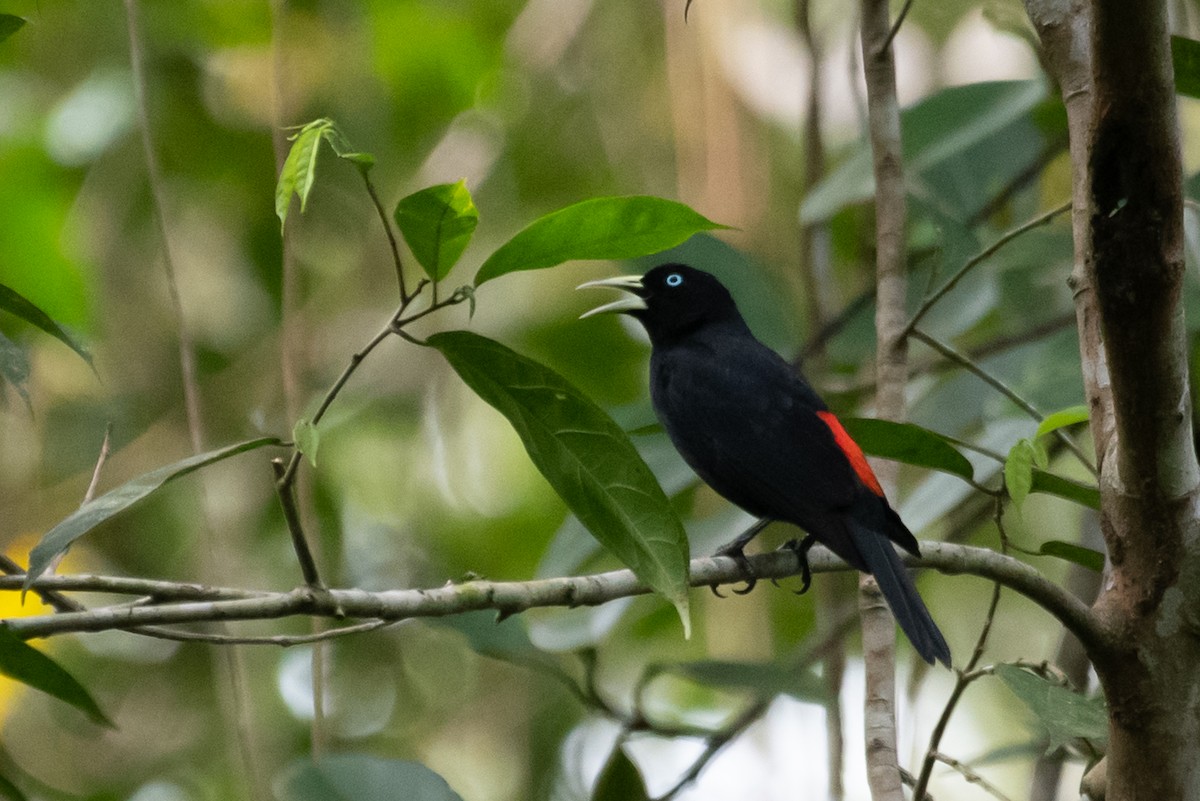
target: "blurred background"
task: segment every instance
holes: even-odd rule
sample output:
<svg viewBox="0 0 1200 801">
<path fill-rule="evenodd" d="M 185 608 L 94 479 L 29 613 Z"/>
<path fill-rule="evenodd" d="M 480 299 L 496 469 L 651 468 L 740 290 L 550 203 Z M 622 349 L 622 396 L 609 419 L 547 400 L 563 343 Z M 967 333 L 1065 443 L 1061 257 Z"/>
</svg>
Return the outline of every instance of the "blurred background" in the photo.
<svg viewBox="0 0 1200 801">
<path fill-rule="evenodd" d="M 24 294 L 89 345 L 96 372 L 62 344 L 1 314 L 0 329 L 29 356 L 28 403 L 9 385 L 0 415 L 0 546 L 22 564 L 39 536 L 80 504 L 109 424 L 113 449 L 100 478 L 100 491 L 193 453 L 266 433 L 286 437 L 397 305 L 387 240 L 355 170 L 324 153 L 306 214 L 294 207 L 282 239 L 273 191 L 286 126 L 331 116 L 357 149 L 375 154 L 373 178 L 386 208 L 419 187 L 465 178 L 481 214 L 475 238 L 449 283 L 468 284 L 482 259 L 535 217 L 595 195 L 652 194 L 677 199 L 730 228 L 640 264 L 579 263 L 503 277 L 481 288 L 473 320 L 460 306 L 429 318 L 419 333 L 469 326 L 561 371 L 634 432 L 653 423 L 645 383 L 647 344 L 617 318 L 575 319 L 598 298 L 572 291 L 580 282 L 679 258 L 720 275 L 763 340 L 797 359 L 839 413 L 869 415 L 873 386 L 873 217 L 856 15 L 844 2 L 695 0 L 685 23 L 683 0 L 144 0 L 138 4 L 147 107 L 183 321 L 173 307 L 138 118 L 126 9 L 120 2 L 5 1 L 0 8 L 29 22 L 0 47 L 0 282 Z M 651 597 L 586 611 L 542 611 L 495 625 L 488 616 L 398 626 L 329 643 L 316 660 L 325 680 L 324 718 L 313 724 L 312 649 L 178 644 L 112 633 L 41 643 L 85 684 L 120 728 L 104 732 L 55 700 L 0 683 L 1 771 L 34 797 L 156 800 L 288 797 L 288 766 L 313 750 L 415 760 L 439 772 L 465 800 L 586 799 L 649 665 L 709 659 L 784 662 L 854 598 L 852 577 L 824 574 L 805 598 L 764 585 L 743 598 L 693 593 L 696 633 L 685 642 L 671 606 Z M 537 474 L 505 420 L 467 391 L 437 355 L 394 339 L 364 362 L 323 423 L 317 470 L 304 465 L 300 490 L 307 529 L 329 584 L 374 589 L 433 586 L 473 574 L 509 581 L 614 567 Z M 1065 112 L 1044 74 L 1019 0 L 916 2 L 895 41 L 909 183 L 911 306 L 1004 232 L 1070 200 Z M 264 453 L 255 451 L 180 481 L 87 536 L 60 569 L 285 590 L 301 582 Z M 1083 401 L 1070 290 L 1069 214 L 1021 235 L 967 276 L 922 323 L 1046 413 Z M 846 663 L 825 662 L 817 688 L 783 694 L 678 799 L 865 797 L 857 629 L 845 635 Z M 997 486 L 1002 455 L 1037 423 L 977 377 L 914 344 L 909 401 L 913 421 L 974 444 L 977 481 Z M 1000 680 L 974 683 L 941 746 L 1014 797 L 1027 797 L 1046 736 Z M 918 536 L 998 547 L 993 501 L 952 476 L 905 468 L 895 504 Z M 685 516 L 696 554 L 732 538 L 747 519 L 702 487 L 653 427 L 634 438 Z M 762 691 L 666 675 L 644 684 L 640 707 L 653 721 L 718 727 Z M 954 677 L 925 670 L 900 643 L 901 761 L 915 771 Z M 1004 593 L 984 661 L 1067 659 L 1056 624 L 1028 601 Z M 992 589 L 976 578 L 922 575 L 919 586 L 959 659 L 971 653 Z M 1091 515 L 1067 501 L 1037 494 L 1004 521 L 1009 538 L 1033 550 L 1046 539 L 1091 542 Z M 668 790 L 704 748 L 700 739 L 638 734 L 626 743 L 653 796 Z M 200 431 L 189 431 L 180 361 L 181 329 L 195 346 Z M 827 735 L 839 700 L 845 740 L 844 792 L 829 772 Z M 990 797 L 950 768 L 935 769 L 935 797 Z M 243 634 L 309 633 L 308 620 L 239 625 Z M 1046 797 L 1073 797 L 1082 762 L 1073 758 Z M 1090 584 L 1059 560 L 1031 558 L 1052 579 Z M 1200 158 L 1190 137 L 1197 109 L 1181 100 L 1189 174 Z M 11 592 L 0 597 L 4 617 L 45 611 Z M 1056 472 L 1086 481 L 1088 472 L 1067 454 L 1053 458 Z M 1196 27 L 1197 7 L 1179 3 L 1178 33 Z M 768 531 L 764 548 L 793 535 Z"/>
</svg>

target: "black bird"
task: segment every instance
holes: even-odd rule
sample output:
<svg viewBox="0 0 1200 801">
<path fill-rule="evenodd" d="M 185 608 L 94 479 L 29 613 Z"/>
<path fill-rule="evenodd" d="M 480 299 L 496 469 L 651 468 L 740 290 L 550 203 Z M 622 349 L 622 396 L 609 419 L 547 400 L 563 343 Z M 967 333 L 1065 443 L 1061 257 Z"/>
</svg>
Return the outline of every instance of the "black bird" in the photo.
<svg viewBox="0 0 1200 801">
<path fill-rule="evenodd" d="M 726 288 L 712 275 L 682 264 L 664 264 L 644 274 L 589 282 L 581 286 L 616 287 L 634 295 L 586 313 L 619 312 L 631 315 L 645 327 L 651 341 L 650 390 L 655 412 L 681 456 L 712 489 L 756 517 L 795 524 L 808 533 L 802 544 L 792 546 L 803 562 L 807 588 L 806 552 L 815 539 L 857 569 L 874 575 L 901 628 L 924 660 L 950 665 L 950 650 L 891 543 L 919 556 L 918 542 L 889 504 L 863 453 L 815 391 L 789 363 L 753 336 Z M 744 562 L 742 547 L 763 528 L 757 525 L 721 551 Z"/>
</svg>

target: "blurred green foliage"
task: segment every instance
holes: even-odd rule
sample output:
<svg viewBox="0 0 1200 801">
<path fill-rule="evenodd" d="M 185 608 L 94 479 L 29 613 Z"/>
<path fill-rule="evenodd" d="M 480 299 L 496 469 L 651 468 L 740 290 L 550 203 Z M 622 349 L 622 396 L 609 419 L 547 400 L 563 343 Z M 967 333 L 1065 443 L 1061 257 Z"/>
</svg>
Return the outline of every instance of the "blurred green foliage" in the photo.
<svg viewBox="0 0 1200 801">
<path fill-rule="evenodd" d="M 824 109 L 830 173 L 803 199 L 804 146 L 796 107 L 805 63 L 789 3 L 727 4 L 698 0 L 684 26 L 681 4 L 628 0 L 142 1 L 150 125 L 164 175 L 165 217 L 185 319 L 175 319 L 162 267 L 162 246 L 134 111 L 126 20 L 119 4 L 17 0 L 5 6 L 27 24 L 0 23 L 0 284 L 19 292 L 90 348 L 96 372 L 61 343 L 12 314 L 0 313 L 0 332 L 24 354 L 30 410 L 8 386 L 0 416 L 0 534 L 7 554 L 24 563 L 32 543 L 79 507 L 109 421 L 114 449 L 100 476 L 101 492 L 191 455 L 177 345 L 182 324 L 196 345 L 204 448 L 291 432 L 397 306 L 389 245 L 356 170 L 330 162 L 280 239 L 274 180 L 287 146 L 282 128 L 327 116 L 376 161 L 370 173 L 387 209 L 421 188 L 466 180 L 480 219 L 458 269 L 468 276 L 515 233 L 545 213 L 605 194 L 673 197 L 734 230 L 696 236 L 658 257 L 629 264 L 574 262 L 549 270 L 511 273 L 480 288 L 473 320 L 463 304 L 413 327 L 418 336 L 468 326 L 550 366 L 605 407 L 633 437 L 688 527 L 693 553 L 708 553 L 749 521 L 696 482 L 653 424 L 645 387 L 646 345 L 616 318 L 576 322 L 587 301 L 571 290 L 585 280 L 679 259 L 716 273 L 732 290 L 755 332 L 804 366 L 838 412 L 870 414 L 873 344 L 871 192 L 846 55 L 856 35 L 841 3 L 812 3 L 834 91 Z M 496 624 L 491 616 L 404 625 L 339 641 L 322 649 L 327 681 L 320 742 L 352 760 L 303 766 L 313 747 L 311 649 L 240 649 L 247 682 L 239 699 L 227 690 L 221 649 L 112 634 L 57 639 L 48 646 L 120 728 L 104 736 L 83 715 L 35 692 L 0 696 L 4 730 L 0 775 L 44 798 L 266 798 L 277 776 L 282 797 L 306 797 L 312 786 L 427 765 L 468 801 L 585 797 L 611 754 L 605 787 L 669 787 L 694 753 L 686 741 L 613 751 L 615 713 L 628 710 L 651 664 L 722 665 L 721 681 L 657 678 L 641 700 L 649 719 L 696 727 L 720 725 L 754 695 L 781 692 L 777 669 L 817 631 L 817 617 L 849 597 L 846 581 L 823 575 L 831 601 L 761 588 L 742 598 L 691 597 L 697 633 L 685 642 L 669 604 L 647 597 L 587 610 L 543 610 Z M 320 426 L 320 468 L 301 467 L 306 526 L 327 583 L 372 589 L 433 586 L 471 574 L 512 581 L 616 566 L 554 495 L 503 418 L 466 388 L 436 353 L 392 338 L 364 362 Z M 1001 3 L 917 3 L 896 44 L 917 78 L 904 91 L 910 195 L 910 308 L 999 235 L 1070 198 L 1063 111 L 1024 40 L 996 33 L 982 18 L 1011 20 Z M 62 569 L 283 589 L 300 582 L 266 459 L 252 453 L 173 484 L 77 542 Z M 1073 255 L 1066 217 L 1020 236 L 969 274 L 921 323 L 1047 414 L 1082 401 L 1068 277 Z M 1039 426 L 975 376 L 914 343 L 909 415 L 914 423 L 985 449 L 965 452 L 978 483 L 999 487 L 1005 453 Z M 905 467 L 897 507 L 921 537 L 997 545 L 991 500 L 955 476 Z M 1037 475 L 1012 529 L 1033 559 L 1053 579 L 1063 578 L 1087 514 L 1079 504 L 1037 493 Z M 921 589 L 957 654 L 974 644 L 989 594 L 976 579 L 926 576 Z M 1025 736 L 1007 689 L 979 685 L 965 702 L 956 746 L 975 753 Z M 1013 601 L 995 622 L 988 659 L 1051 659 L 1059 630 L 1031 605 Z M 947 84 L 934 67 L 961 37 L 991 34 L 1005 47 L 987 78 Z M 793 770 L 822 776 L 823 749 L 810 744 L 811 761 L 730 749 L 731 770 L 794 791 Z M 803 294 L 799 219 L 822 222 L 822 320 Z M 950 679 L 930 674 L 910 711 L 920 731 L 936 713 Z M 1045 461 L 1051 471 L 1086 484 L 1088 472 L 1050 446 Z M 241 625 L 245 634 L 309 633 L 307 621 Z M 693 797 L 723 798 L 718 759 Z M 1021 788 L 1031 763 L 1024 754 L 997 783 Z M 244 705 L 250 752 L 234 736 L 234 700 Z M 1191 272 L 1186 296 L 1195 344 L 1200 295 Z M 1196 214 L 1188 213 L 1189 259 L 1200 248 Z M 771 530 L 768 547 L 794 533 Z M 419 264 L 404 250 L 410 280 Z"/>
</svg>

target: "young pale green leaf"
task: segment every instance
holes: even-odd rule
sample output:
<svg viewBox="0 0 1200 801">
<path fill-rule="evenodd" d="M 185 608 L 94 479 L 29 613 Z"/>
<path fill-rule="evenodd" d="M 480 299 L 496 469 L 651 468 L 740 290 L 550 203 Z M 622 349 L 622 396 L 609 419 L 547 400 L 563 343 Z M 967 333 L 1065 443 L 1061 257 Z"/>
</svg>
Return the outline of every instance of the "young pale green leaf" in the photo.
<svg viewBox="0 0 1200 801">
<path fill-rule="evenodd" d="M 302 759 L 293 762 L 278 778 L 274 785 L 276 794 L 280 801 L 393 801 L 398 798 L 407 801 L 463 801 L 460 797 L 439 774 L 419 763 L 378 757 L 366 754 L 344 753 L 320 757 L 316 760 Z"/>
<path fill-rule="evenodd" d="M 649 801 L 650 797 L 641 774 L 637 767 L 628 756 L 618 740 L 614 745 L 609 757 L 599 775 L 591 797 L 592 801 Z"/>
<path fill-rule="evenodd" d="M 1171 47 L 1176 93 L 1190 97 L 1200 98 L 1200 42 L 1180 36 L 1171 36 Z"/>
<path fill-rule="evenodd" d="M 5 13 L 0 15 L 0 42 L 4 41 L 10 37 L 26 24 L 25 19 L 15 15 Z"/>
<path fill-rule="evenodd" d="M 96 723 L 111 728 L 116 727 L 103 712 L 85 688 L 72 676 L 52 659 L 27 643 L 9 630 L 8 626 L 0 625 L 0 673 L 61 700 L 83 711 Z"/>
<path fill-rule="evenodd" d="M 318 427 L 307 419 L 302 418 L 295 423 L 293 430 L 293 442 L 295 446 L 308 460 L 313 468 L 317 468 L 317 453 L 320 442 L 320 437 Z"/>
<path fill-rule="evenodd" d="M 448 274 L 467 246 L 477 225 L 479 215 L 464 181 L 437 185 L 418 191 L 402 199 L 395 209 L 394 218 L 408 246 L 431 280 L 440 281 Z"/>
<path fill-rule="evenodd" d="M 32 409 L 31 401 L 28 393 L 27 382 L 30 372 L 30 367 L 27 356 L 22 348 L 0 333 L 0 375 L 11 384 L 24 401 L 27 408 Z"/>
<path fill-rule="evenodd" d="M 1058 496 L 1096 510 L 1100 509 L 1100 492 L 1096 486 L 1081 483 L 1035 468 L 1032 473 L 1032 482 L 1030 491 Z"/>
<path fill-rule="evenodd" d="M 1056 540 L 1043 543 L 1038 552 L 1039 554 L 1063 559 L 1080 565 L 1094 572 L 1102 572 L 1104 565 L 1105 557 L 1103 553 L 1074 544 Z"/>
<path fill-rule="evenodd" d="M 747 690 L 763 695 L 786 694 L 805 701 L 824 702 L 828 696 L 824 683 L 810 671 L 773 663 L 760 663 L 719 660 L 704 660 L 665 666 L 661 672 L 682 676 L 701 685 L 726 690 Z"/>
<path fill-rule="evenodd" d="M 283 444 L 276 437 L 264 437 L 235 444 L 184 459 L 142 475 L 82 505 L 79 509 L 57 524 L 41 538 L 30 553 L 30 564 L 23 584 L 27 590 L 35 579 L 44 572 L 56 555 L 66 550 L 74 541 L 94 528 L 160 488 L 166 483 L 206 466 L 242 453 L 266 446 Z"/>
<path fill-rule="evenodd" d="M 959 476 L 969 481 L 973 479 L 973 469 L 971 463 L 957 449 L 938 433 L 911 423 L 902 423 L 870 418 L 845 418 L 841 420 L 846 430 L 865 452 L 871 455 L 925 468 L 933 469 Z"/>
<path fill-rule="evenodd" d="M 375 163 L 375 158 L 372 154 L 355 150 L 341 130 L 331 120 L 325 138 L 338 158 L 348 161 L 354 164 L 364 178 Z"/>
<path fill-rule="evenodd" d="M 304 210 L 315 179 L 316 166 L 320 143 L 334 128 L 333 121 L 322 117 L 305 125 L 291 138 L 293 143 L 286 158 L 278 179 L 275 194 L 275 210 L 281 222 L 281 232 L 285 225 L 292 195 L 298 195 L 302 214 Z"/>
<path fill-rule="evenodd" d="M 1048 752 L 1077 738 L 1102 742 L 1107 738 L 1108 726 L 1106 707 L 1103 698 L 1089 698 L 1015 665 L 997 664 L 994 672 L 1022 702 L 1031 710 L 1049 737 Z"/>
<path fill-rule="evenodd" d="M 1089 417 L 1089 411 L 1087 406 L 1082 404 L 1069 407 L 1055 412 L 1045 417 L 1039 425 L 1035 436 L 1039 437 L 1065 427 L 1088 421 Z"/>
<path fill-rule="evenodd" d="M 1042 439 L 1034 439 L 1030 441 L 1032 449 L 1034 467 L 1043 470 L 1047 469 L 1049 465 L 1049 453 L 1047 447 Z"/>
<path fill-rule="evenodd" d="M 90 353 L 78 342 L 74 339 L 56 322 L 36 305 L 10 287 L 0 284 L 0 309 L 13 314 L 58 339 L 74 351 L 95 369 Z"/>
<path fill-rule="evenodd" d="M 655 478 L 622 429 L 590 399 L 554 371 L 494 341 L 466 331 L 436 333 L 426 342 L 441 352 L 460 377 L 477 394 L 506 417 L 520 437 L 534 465 L 592 534 L 649 586 L 674 604 L 688 633 L 688 549 L 685 530 Z"/>
<path fill-rule="evenodd" d="M 1015 507 L 1019 509 L 1032 489 L 1035 453 L 1032 443 L 1027 439 L 1019 439 L 1010 450 L 1004 466 L 1005 485 Z"/>
<path fill-rule="evenodd" d="M 514 271 L 548 268 L 574 259 L 626 259 L 650 255 L 679 245 L 696 233 L 729 227 L 710 221 L 682 203 L 651 196 L 597 197 L 572 205 L 536 220 L 495 251 L 480 267 L 474 282 L 477 287 L 489 280 Z"/>
</svg>

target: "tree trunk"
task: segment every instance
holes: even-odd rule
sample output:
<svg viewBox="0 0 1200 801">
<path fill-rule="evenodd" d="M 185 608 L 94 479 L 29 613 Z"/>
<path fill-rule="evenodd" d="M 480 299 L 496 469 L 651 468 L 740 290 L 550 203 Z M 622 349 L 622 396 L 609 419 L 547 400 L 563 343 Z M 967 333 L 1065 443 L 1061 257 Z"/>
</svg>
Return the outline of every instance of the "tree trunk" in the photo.
<svg viewBox="0 0 1200 801">
<path fill-rule="evenodd" d="M 1094 610 L 1108 637 L 1091 655 L 1109 702 L 1110 726 L 1107 799 L 1200 799 L 1200 643 L 1195 610 L 1200 599 L 1200 533 L 1197 515 L 1199 473 L 1193 448 L 1185 331 L 1180 296 L 1184 268 L 1181 170 L 1166 2 L 1131 3 L 1126 0 L 1095 0 L 1092 7 L 1093 97 L 1087 164 L 1090 179 L 1089 230 L 1092 259 L 1088 273 L 1098 309 L 1111 390 L 1113 436 L 1101 440 L 1102 528 L 1110 560 L 1108 577 Z"/>
</svg>

